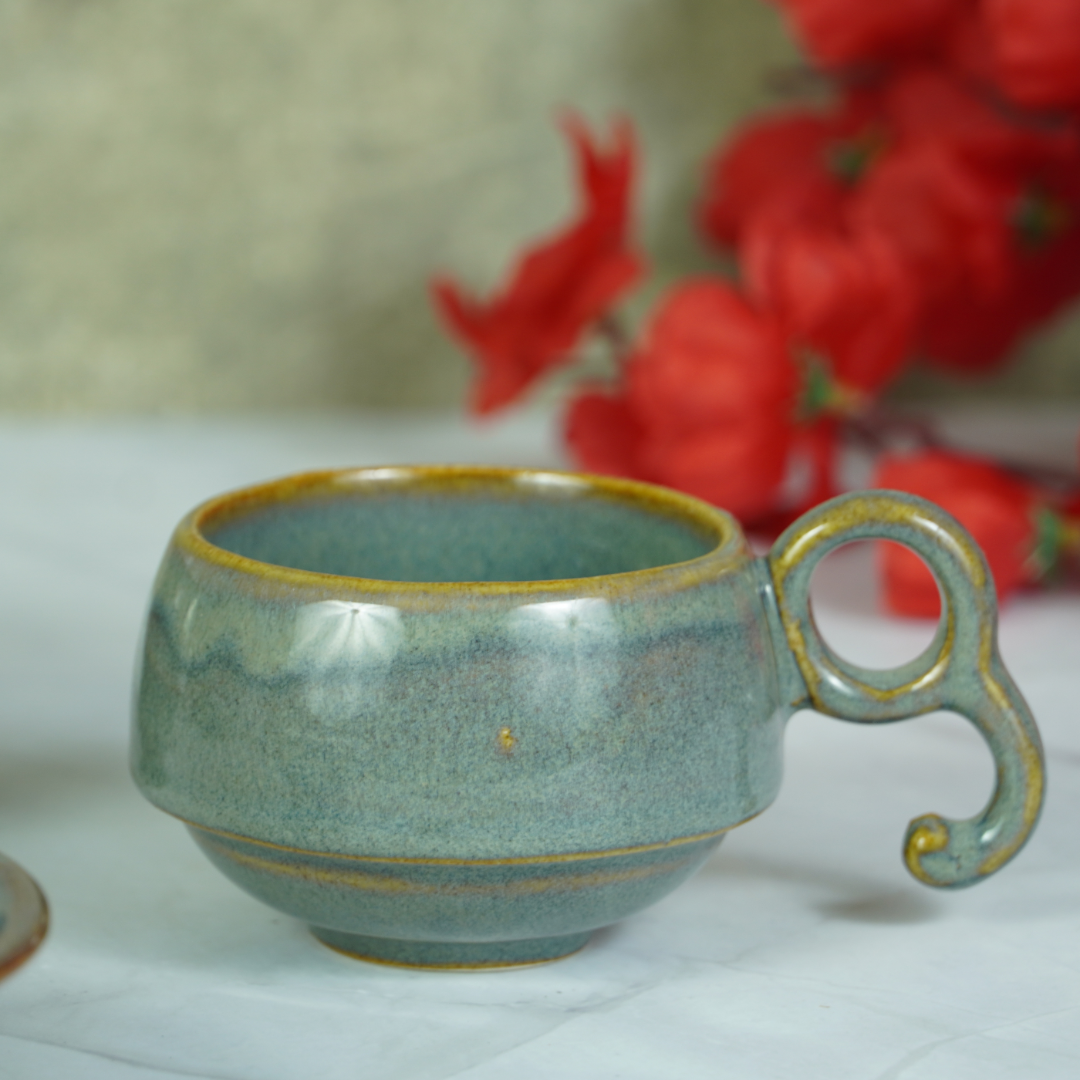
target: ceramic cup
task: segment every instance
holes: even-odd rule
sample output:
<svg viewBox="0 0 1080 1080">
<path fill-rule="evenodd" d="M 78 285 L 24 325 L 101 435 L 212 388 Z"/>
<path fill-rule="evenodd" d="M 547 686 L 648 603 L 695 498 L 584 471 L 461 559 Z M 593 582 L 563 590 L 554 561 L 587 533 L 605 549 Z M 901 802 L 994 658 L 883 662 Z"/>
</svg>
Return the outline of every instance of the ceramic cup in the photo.
<svg viewBox="0 0 1080 1080">
<path fill-rule="evenodd" d="M 811 511 L 782 535 L 767 558 L 755 558 L 730 515 L 685 495 L 632 481 L 552 472 L 464 467 L 400 467 L 305 474 L 226 495 L 202 505 L 178 525 L 155 583 L 136 695 L 132 770 L 150 801 L 184 821 L 213 863 L 253 896 L 308 923 L 322 942 L 365 959 L 428 967 L 506 966 L 553 959 L 581 948 L 591 932 L 657 900 L 694 872 L 730 829 L 766 809 L 779 790 L 784 721 L 804 705 L 846 720 L 875 723 L 948 708 L 971 719 L 996 757 L 997 787 L 985 811 L 970 821 L 923 816 L 911 822 L 903 848 L 910 872 L 930 886 L 967 886 L 997 869 L 1018 851 L 1036 822 L 1042 798 L 1042 760 L 1037 728 L 997 655 L 994 590 L 983 556 L 957 522 L 932 504 L 897 492 L 843 496 Z M 936 638 L 921 657 L 892 671 L 867 671 L 836 657 L 813 628 L 807 589 L 816 562 L 839 544 L 872 536 L 907 543 L 931 565 L 941 585 L 944 611 Z"/>
</svg>

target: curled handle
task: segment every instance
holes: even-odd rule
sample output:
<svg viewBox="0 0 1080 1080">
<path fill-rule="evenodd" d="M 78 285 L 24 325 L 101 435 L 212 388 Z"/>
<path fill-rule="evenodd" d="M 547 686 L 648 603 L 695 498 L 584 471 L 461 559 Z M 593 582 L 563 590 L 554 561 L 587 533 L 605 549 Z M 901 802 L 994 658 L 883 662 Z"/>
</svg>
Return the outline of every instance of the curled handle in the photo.
<svg viewBox="0 0 1080 1080">
<path fill-rule="evenodd" d="M 912 820 L 904 841 L 904 859 L 912 875 L 930 886 L 947 887 L 969 886 L 1000 868 L 1020 850 L 1036 823 L 1043 799 L 1044 769 L 1040 737 L 1028 707 L 1003 666 L 997 649 L 996 606 L 993 581 L 982 553 L 968 533 L 948 514 L 928 501 L 900 492 L 874 491 L 841 496 L 817 507 L 790 526 L 775 543 L 769 556 L 769 566 L 783 628 L 815 710 L 846 720 L 869 723 L 894 721 L 940 709 L 952 710 L 968 718 L 984 736 L 994 757 L 997 777 L 994 793 L 980 816 L 956 822 L 932 813 Z M 810 576 L 820 559 L 841 544 L 864 539 L 887 539 L 909 546 L 925 560 L 937 578 L 942 596 L 942 615 L 935 639 L 915 661 L 887 671 L 868 670 L 839 658 L 823 640 L 813 621 L 809 597 Z"/>
</svg>

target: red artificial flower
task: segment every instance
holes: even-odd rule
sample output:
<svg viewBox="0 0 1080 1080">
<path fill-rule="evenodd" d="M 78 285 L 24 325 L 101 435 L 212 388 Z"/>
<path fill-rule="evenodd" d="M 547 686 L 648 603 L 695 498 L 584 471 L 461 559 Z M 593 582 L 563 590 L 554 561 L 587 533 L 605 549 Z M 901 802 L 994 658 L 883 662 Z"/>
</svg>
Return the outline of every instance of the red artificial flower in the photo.
<svg viewBox="0 0 1080 1080">
<path fill-rule="evenodd" d="M 970 164 L 1002 169 L 1009 174 L 1019 174 L 1027 170 L 1076 159 L 1079 142 L 1072 125 L 1052 124 L 1025 116 L 973 88 L 972 82 L 945 68 L 933 65 L 921 65 L 896 73 L 874 95 L 881 115 L 878 122 L 887 129 L 894 145 L 931 141 L 941 141 Z"/>
<path fill-rule="evenodd" d="M 954 148 L 942 140 L 925 140 L 901 146 L 881 159 L 852 196 L 850 219 L 854 228 L 871 230 L 888 239 L 929 301 L 975 290 L 985 296 L 1000 294 L 1008 278 L 1011 247 L 1010 212 L 1016 196 L 1015 184 L 1008 183 L 992 172 L 975 168 Z"/>
<path fill-rule="evenodd" d="M 853 127 L 847 116 L 826 116 L 803 111 L 759 120 L 743 129 L 713 157 L 706 169 L 704 196 L 699 214 L 702 230 L 708 238 L 721 247 L 736 244 L 746 223 L 767 208 L 782 207 L 792 218 L 827 215 L 839 206 L 845 192 L 841 178 L 830 168 L 829 151 Z"/>
<path fill-rule="evenodd" d="M 1025 170 L 1008 207 L 1008 258 L 1006 287 L 993 295 L 959 291 L 929 308 L 924 319 L 923 346 L 926 356 L 938 365 L 960 372 L 974 373 L 989 370 L 1005 359 L 1025 333 L 1057 312 L 1080 293 L 1080 151 L 1040 166 L 1033 164 Z"/>
<path fill-rule="evenodd" d="M 879 463 L 872 486 L 908 492 L 932 500 L 954 516 L 972 535 L 986 555 L 1001 601 L 1036 576 L 1034 561 L 1039 543 L 1038 496 L 1033 490 L 989 460 L 932 449 L 909 457 L 886 457 Z M 882 545 L 885 601 L 889 609 L 901 615 L 933 617 L 940 611 L 939 593 L 933 577 L 920 558 L 906 548 L 891 543 Z"/>
<path fill-rule="evenodd" d="M 882 93 L 882 108 L 894 141 L 894 153 L 883 155 L 880 172 L 868 178 L 868 191 L 854 198 L 854 214 L 866 213 L 860 204 L 877 199 L 878 211 L 895 220 L 892 230 L 926 287 L 920 350 L 934 363 L 957 371 L 980 372 L 1000 363 L 1024 333 L 1080 291 L 1080 142 L 1071 125 L 1036 123 L 1016 113 L 1006 114 L 949 73 L 922 67 L 893 78 Z M 920 157 L 924 168 L 910 167 Z M 935 168 L 943 181 L 934 182 Z"/>
<path fill-rule="evenodd" d="M 933 355 L 953 356 L 958 313 L 974 307 L 1007 310 L 1006 293 L 1015 275 L 1013 222 L 1022 181 L 1080 159 L 1075 132 L 1028 125 L 1004 115 L 948 71 L 924 65 L 910 68 L 881 83 L 849 93 L 843 104 L 827 117 L 800 116 L 750 129 L 715 165 L 705 219 L 717 239 L 739 238 L 743 271 L 753 297 L 779 317 L 795 342 L 815 354 L 837 391 L 829 405 L 854 406 L 851 390 L 870 396 L 885 387 L 921 343 Z M 776 162 L 788 166 L 786 173 L 769 177 Z M 789 137 L 790 161 L 783 159 L 785 137 Z"/>
<path fill-rule="evenodd" d="M 831 401 L 807 402 L 811 409 L 839 405 L 837 394 L 845 396 L 847 406 L 856 406 L 859 399 L 878 392 L 893 379 L 912 350 L 921 295 L 916 282 L 887 238 L 873 229 L 843 230 L 839 227 L 778 226 L 761 217 L 750 225 L 742 251 L 744 271 L 752 294 L 763 307 L 777 314 L 793 340 L 819 357 L 834 385 Z"/>
<path fill-rule="evenodd" d="M 781 328 L 732 287 L 716 280 L 688 281 L 668 294 L 653 317 L 643 342 L 626 367 L 626 386 L 611 395 L 588 389 L 570 404 L 566 437 L 579 462 L 586 468 L 620 473 L 672 486 L 725 508 L 747 522 L 774 510 L 794 432 L 794 403 L 798 379 Z"/>
<path fill-rule="evenodd" d="M 909 356 L 921 353 L 940 366 L 973 372 L 993 367 L 1034 323 L 1050 315 L 1080 290 L 1080 268 L 1071 239 L 1072 223 L 1080 224 L 1080 132 L 1073 124 L 1037 122 L 998 105 L 950 70 L 923 62 L 848 91 L 839 106 L 827 113 L 793 113 L 746 128 L 711 164 L 701 224 L 715 242 L 738 245 L 744 274 L 754 299 L 779 316 L 795 342 L 817 354 L 834 385 L 872 395 L 887 384 Z"/>
<path fill-rule="evenodd" d="M 969 0 L 776 0 L 807 50 L 818 62 L 827 67 L 847 65 L 862 61 L 890 59 L 936 47 L 942 34 L 964 9 Z"/>
<path fill-rule="evenodd" d="M 487 414 L 514 401 L 542 374 L 567 361 L 584 330 L 601 318 L 643 274 L 644 260 L 630 248 L 627 236 L 629 205 L 634 175 L 634 146 L 631 128 L 625 122 L 616 127 L 612 148 L 606 153 L 595 144 L 581 121 L 571 118 L 564 125 L 576 154 L 583 204 L 579 217 L 568 227 L 522 254 L 507 284 L 486 303 L 469 297 L 450 279 L 438 279 L 431 284 L 434 301 L 447 327 L 471 353 L 480 371 L 472 391 L 471 408 L 475 414 Z"/>
<path fill-rule="evenodd" d="M 1021 105 L 1034 108 L 1074 107 L 1080 104 L 1080 4 L 1073 0 L 981 0 L 989 43 L 989 51 L 997 83 L 1011 99 Z"/>
<path fill-rule="evenodd" d="M 971 0 L 952 22 L 943 36 L 940 58 L 944 65 L 955 72 L 971 85 L 985 88 L 995 86 L 995 74 L 989 33 L 980 0 Z"/>
<path fill-rule="evenodd" d="M 802 359 L 803 382 L 798 411 L 804 422 L 799 432 L 799 444 L 808 473 L 808 485 L 799 502 L 809 508 L 837 493 L 841 418 L 864 411 L 872 398 L 894 378 L 912 350 L 922 296 L 890 243 L 867 229 L 845 234 L 839 225 L 832 228 L 781 224 L 775 228 L 760 218 L 750 226 L 743 248 L 743 265 L 752 295 L 768 310 L 776 314 Z"/>
<path fill-rule="evenodd" d="M 585 386 L 571 401 L 567 413 L 565 431 L 566 440 L 579 464 L 587 470 L 598 473 L 644 479 L 638 460 L 639 450 L 645 433 L 634 414 L 625 391 L 613 392 L 601 387 Z"/>
<path fill-rule="evenodd" d="M 1017 251 L 1014 257 L 1012 280 L 1002 296 L 957 295 L 929 310 L 925 318 L 921 344 L 927 359 L 940 367 L 960 373 L 972 374 L 986 372 L 1001 364 L 1010 354 L 1025 334 L 1058 311 L 1080 292 L 1080 206 L 1066 209 L 1072 220 L 1063 228 L 1062 235 L 1051 240 L 1042 249 Z"/>
</svg>

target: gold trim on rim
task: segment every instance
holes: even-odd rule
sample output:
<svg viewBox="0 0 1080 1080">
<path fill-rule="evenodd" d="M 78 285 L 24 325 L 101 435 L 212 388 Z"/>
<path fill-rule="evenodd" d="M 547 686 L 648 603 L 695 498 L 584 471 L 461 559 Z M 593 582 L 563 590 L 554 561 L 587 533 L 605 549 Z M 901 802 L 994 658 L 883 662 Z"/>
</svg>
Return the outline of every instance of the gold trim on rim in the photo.
<svg viewBox="0 0 1080 1080">
<path fill-rule="evenodd" d="M 181 521 L 172 539 L 178 548 L 208 563 L 257 578 L 293 585 L 338 590 L 345 588 L 370 593 L 508 595 L 579 590 L 584 586 L 626 588 L 673 576 L 692 580 L 749 554 L 737 523 L 725 512 L 692 497 L 651 484 L 606 476 L 549 470 L 467 466 L 384 466 L 318 471 L 299 474 L 233 491 L 204 502 Z M 393 490 L 442 493 L 483 490 L 521 495 L 540 494 L 555 487 L 582 497 L 605 499 L 675 519 L 712 541 L 715 546 L 695 559 L 632 571 L 581 578 L 487 582 L 425 582 L 389 580 L 329 574 L 266 563 L 222 549 L 206 537 L 204 530 L 214 524 L 222 524 L 262 507 L 313 497 L 371 491 Z"/>
</svg>

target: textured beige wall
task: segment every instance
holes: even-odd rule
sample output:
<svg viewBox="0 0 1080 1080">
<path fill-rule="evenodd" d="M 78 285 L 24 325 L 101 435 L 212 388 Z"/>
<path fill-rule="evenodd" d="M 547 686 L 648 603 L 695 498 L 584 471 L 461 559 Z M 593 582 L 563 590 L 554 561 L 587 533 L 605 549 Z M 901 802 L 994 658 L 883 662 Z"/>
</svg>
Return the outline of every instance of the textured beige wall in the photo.
<svg viewBox="0 0 1080 1080">
<path fill-rule="evenodd" d="M 793 52 L 773 9 L 758 0 L 0 0 L 0 409 L 21 411 L 178 410 L 443 404 L 458 401 L 468 370 L 432 320 L 423 282 L 434 268 L 450 268 L 479 287 L 492 283 L 519 242 L 553 225 L 570 205 L 566 156 L 551 121 L 558 105 L 573 105 L 597 120 L 622 110 L 637 120 L 647 155 L 645 237 L 665 276 L 700 264 L 686 217 L 700 160 L 732 120 L 763 101 L 762 73 L 790 62 Z M 1080 393 L 1077 366 L 1062 362 L 1072 392 Z"/>
</svg>

